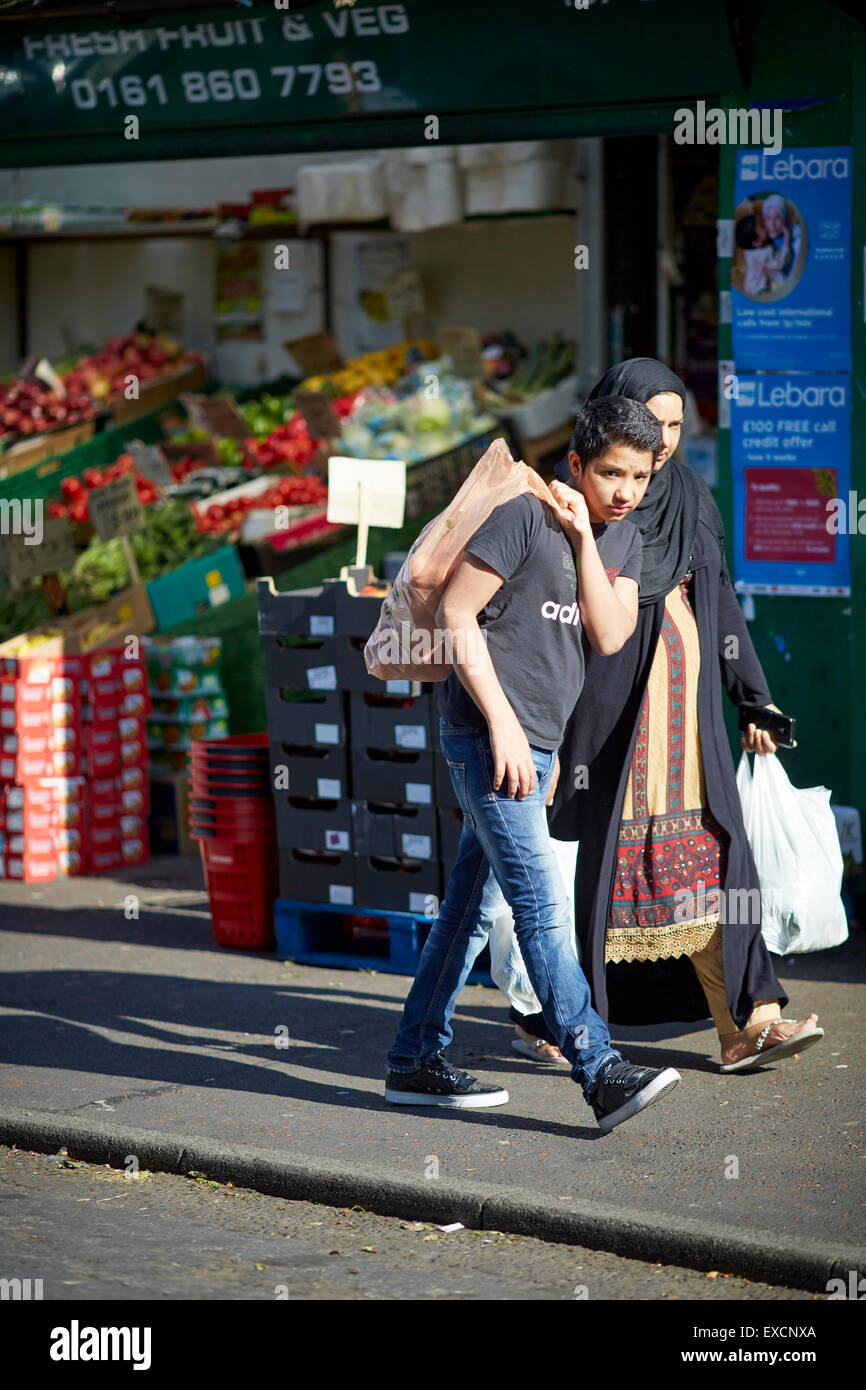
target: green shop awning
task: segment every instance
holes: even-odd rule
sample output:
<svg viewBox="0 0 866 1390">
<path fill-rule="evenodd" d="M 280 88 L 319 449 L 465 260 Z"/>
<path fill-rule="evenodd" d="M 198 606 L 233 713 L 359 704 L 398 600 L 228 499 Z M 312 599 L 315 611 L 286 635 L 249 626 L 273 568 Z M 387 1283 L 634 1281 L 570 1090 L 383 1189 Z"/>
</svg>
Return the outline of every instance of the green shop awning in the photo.
<svg viewBox="0 0 866 1390">
<path fill-rule="evenodd" d="M 325 0 L 300 10 L 252 6 L 186 11 L 137 23 L 100 20 L 0 25 L 0 167 L 425 145 L 436 119 L 441 143 L 615 133 L 671 128 L 675 106 L 741 86 L 734 43 L 722 0 L 595 0 L 584 10 L 569 0 L 409 0 L 405 3 L 339 5 Z"/>
</svg>

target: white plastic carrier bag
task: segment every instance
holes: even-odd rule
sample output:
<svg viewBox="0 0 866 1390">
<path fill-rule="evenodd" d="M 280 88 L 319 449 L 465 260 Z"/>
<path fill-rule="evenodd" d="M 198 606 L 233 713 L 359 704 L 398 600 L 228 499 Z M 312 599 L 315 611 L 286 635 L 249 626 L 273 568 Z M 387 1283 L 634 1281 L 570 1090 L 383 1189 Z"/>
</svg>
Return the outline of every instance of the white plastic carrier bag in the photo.
<svg viewBox="0 0 866 1390">
<path fill-rule="evenodd" d="M 755 756 L 753 772 L 744 752 L 736 775 L 747 834 L 756 863 L 762 895 L 762 934 L 769 950 L 780 955 L 812 952 L 840 945 L 848 938 L 847 920 L 840 894 L 844 864 L 835 819 L 830 806 L 830 791 L 822 786 L 800 790 L 792 786 L 776 755 Z"/>
</svg>

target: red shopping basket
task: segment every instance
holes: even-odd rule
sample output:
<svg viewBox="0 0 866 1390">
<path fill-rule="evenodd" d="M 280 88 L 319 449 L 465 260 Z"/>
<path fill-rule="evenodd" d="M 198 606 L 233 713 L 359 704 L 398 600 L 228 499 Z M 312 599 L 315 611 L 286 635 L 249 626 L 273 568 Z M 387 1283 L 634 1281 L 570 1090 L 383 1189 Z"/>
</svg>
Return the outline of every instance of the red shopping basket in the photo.
<svg viewBox="0 0 866 1390">
<path fill-rule="evenodd" d="M 273 905 L 278 895 L 278 860 L 275 843 L 261 841 L 245 842 L 207 836 L 199 841 L 213 924 L 214 937 L 218 944 L 241 949 L 265 949 L 274 946 L 273 921 Z"/>
</svg>

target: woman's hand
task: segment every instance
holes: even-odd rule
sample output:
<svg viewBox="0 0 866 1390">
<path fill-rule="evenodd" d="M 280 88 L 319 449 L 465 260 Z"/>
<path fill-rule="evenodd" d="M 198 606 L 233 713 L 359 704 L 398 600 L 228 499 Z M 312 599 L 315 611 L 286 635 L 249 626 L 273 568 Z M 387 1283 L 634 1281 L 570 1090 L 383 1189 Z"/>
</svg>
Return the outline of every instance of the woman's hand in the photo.
<svg viewBox="0 0 866 1390">
<path fill-rule="evenodd" d="M 509 719 L 495 720 L 489 726 L 494 765 L 493 785 L 497 791 L 506 777 L 508 798 L 523 799 L 534 790 L 537 782 L 537 774 L 530 747 L 524 731 L 514 715 Z"/>
<path fill-rule="evenodd" d="M 749 724 L 742 737 L 742 746 L 744 751 L 762 756 L 776 753 L 778 748 L 767 729 L 758 729 L 756 725 Z M 782 712 L 775 705 L 770 704 L 764 707 L 780 714 Z"/>
</svg>

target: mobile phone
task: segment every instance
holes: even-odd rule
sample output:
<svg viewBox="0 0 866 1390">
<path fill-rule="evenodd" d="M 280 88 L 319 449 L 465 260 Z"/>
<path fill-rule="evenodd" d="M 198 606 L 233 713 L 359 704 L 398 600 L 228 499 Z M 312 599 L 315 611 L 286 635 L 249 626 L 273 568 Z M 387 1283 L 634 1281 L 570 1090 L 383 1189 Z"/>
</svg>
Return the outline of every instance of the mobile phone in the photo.
<svg viewBox="0 0 866 1390">
<path fill-rule="evenodd" d="M 778 746 L 789 748 L 794 747 L 796 738 L 796 719 L 755 704 L 740 704 L 739 711 L 738 728 L 744 732 L 749 724 L 753 724 L 759 729 L 767 730 Z"/>
</svg>

